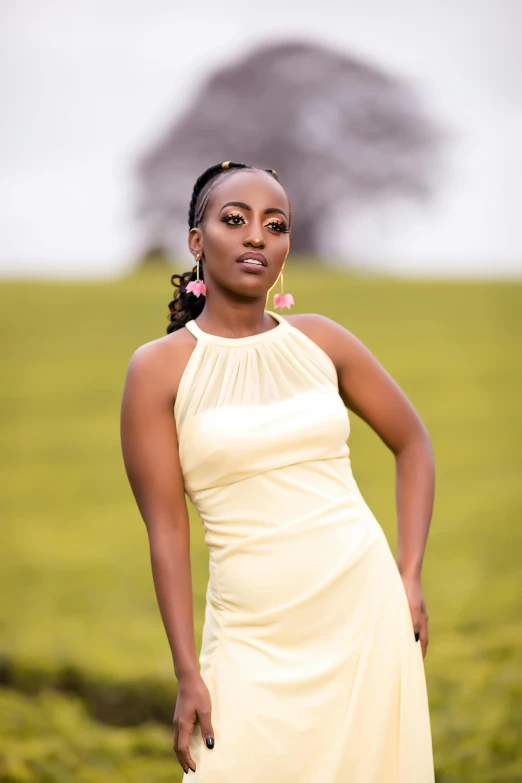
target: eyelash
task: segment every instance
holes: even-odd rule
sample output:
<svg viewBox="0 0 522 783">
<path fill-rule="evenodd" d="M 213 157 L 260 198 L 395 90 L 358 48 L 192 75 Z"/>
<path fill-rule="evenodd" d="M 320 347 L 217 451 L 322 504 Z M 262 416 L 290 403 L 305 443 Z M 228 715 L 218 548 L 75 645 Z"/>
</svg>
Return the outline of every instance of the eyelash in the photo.
<svg viewBox="0 0 522 783">
<path fill-rule="evenodd" d="M 267 225 L 275 225 L 279 227 L 276 230 L 277 233 L 289 233 L 289 229 L 285 222 L 281 221 L 272 221 Z M 229 218 L 235 217 L 244 220 L 243 216 L 238 213 L 230 213 L 225 215 L 221 220 L 229 225 L 234 226 L 241 225 L 239 224 L 228 223 Z"/>
</svg>

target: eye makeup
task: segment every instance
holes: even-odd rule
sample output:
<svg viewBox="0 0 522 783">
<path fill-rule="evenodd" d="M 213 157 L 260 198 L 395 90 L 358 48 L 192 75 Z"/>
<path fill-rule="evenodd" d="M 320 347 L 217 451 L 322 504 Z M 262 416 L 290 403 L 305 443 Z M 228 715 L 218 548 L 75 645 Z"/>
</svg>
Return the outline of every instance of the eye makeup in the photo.
<svg viewBox="0 0 522 783">
<path fill-rule="evenodd" d="M 281 220 L 272 220 L 266 225 L 269 227 L 273 227 L 272 231 L 273 230 L 277 233 L 289 233 L 289 228 L 285 222 Z M 220 221 L 225 223 L 231 226 L 238 226 L 243 224 L 241 223 L 235 223 L 229 222 L 230 220 L 237 219 L 241 220 L 244 225 L 244 217 L 239 213 L 229 213 L 221 217 Z"/>
</svg>

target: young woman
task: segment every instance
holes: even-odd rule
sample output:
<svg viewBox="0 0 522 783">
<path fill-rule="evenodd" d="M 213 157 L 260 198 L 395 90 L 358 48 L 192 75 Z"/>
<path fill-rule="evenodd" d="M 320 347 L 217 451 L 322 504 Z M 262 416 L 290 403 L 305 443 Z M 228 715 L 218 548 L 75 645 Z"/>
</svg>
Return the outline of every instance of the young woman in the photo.
<svg viewBox="0 0 522 783">
<path fill-rule="evenodd" d="M 208 168 L 196 181 L 189 211 L 189 247 L 197 263 L 192 272 L 171 277 L 178 290 L 172 303 L 167 335 L 140 346 L 132 356 L 126 377 L 121 416 L 122 449 L 128 478 L 148 531 L 153 575 L 160 610 L 171 648 L 178 689 L 174 718 L 174 751 L 187 777 L 201 783 L 434 783 L 434 774 L 429 710 L 423 659 L 428 645 L 428 617 L 421 587 L 421 569 L 433 506 L 434 468 L 430 436 L 406 396 L 368 350 L 349 330 L 320 314 L 281 315 L 266 309 L 268 294 L 282 275 L 290 246 L 291 206 L 276 173 L 229 162 Z M 364 500 L 353 477 L 347 443 L 350 428 L 347 408 L 366 420 L 395 456 L 399 543 L 396 563 L 383 531 Z M 201 517 L 210 554 L 202 646 L 199 661 L 195 650 L 188 519 L 185 491 Z M 275 307 L 294 304 L 291 294 L 274 296 Z"/>
</svg>

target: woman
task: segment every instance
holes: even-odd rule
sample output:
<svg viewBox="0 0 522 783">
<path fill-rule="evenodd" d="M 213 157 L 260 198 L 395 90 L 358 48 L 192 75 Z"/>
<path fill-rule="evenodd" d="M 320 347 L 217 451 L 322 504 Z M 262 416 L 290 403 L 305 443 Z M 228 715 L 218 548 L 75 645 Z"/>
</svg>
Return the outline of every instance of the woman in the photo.
<svg viewBox="0 0 522 783">
<path fill-rule="evenodd" d="M 179 292 L 171 304 L 167 335 L 137 348 L 130 361 L 123 395 L 121 429 L 124 460 L 131 487 L 148 530 L 153 575 L 160 610 L 172 652 L 178 692 L 174 718 L 174 751 L 187 776 L 199 783 L 433 783 L 434 777 L 430 722 L 423 658 L 428 644 L 428 617 L 421 587 L 421 568 L 433 505 L 434 471 L 430 437 L 410 402 L 369 351 L 350 331 L 321 314 L 281 315 L 265 309 L 268 293 L 281 277 L 290 246 L 291 207 L 276 173 L 229 162 L 209 168 L 196 182 L 189 210 L 189 248 L 197 262 L 192 274 L 172 275 Z M 350 429 L 347 408 L 363 417 L 395 455 L 399 540 L 396 564 L 383 531 L 363 499 L 352 475 L 347 441 Z M 195 649 L 186 492 L 201 517 L 209 550 L 209 575 L 199 667 Z M 291 306 L 293 298 L 280 293 L 274 305 Z"/>
</svg>

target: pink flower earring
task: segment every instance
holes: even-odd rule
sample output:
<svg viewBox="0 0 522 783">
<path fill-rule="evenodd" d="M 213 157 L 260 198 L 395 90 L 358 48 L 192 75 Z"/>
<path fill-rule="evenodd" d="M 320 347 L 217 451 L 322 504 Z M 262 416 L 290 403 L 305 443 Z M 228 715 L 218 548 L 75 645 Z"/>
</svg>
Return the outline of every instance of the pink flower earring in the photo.
<svg viewBox="0 0 522 783">
<path fill-rule="evenodd" d="M 189 282 L 186 288 L 186 292 L 192 292 L 197 298 L 201 295 L 206 296 L 206 286 L 204 281 L 199 279 L 199 268 L 200 256 L 199 253 L 196 257 L 197 273 L 197 277 L 196 281 Z"/>
<path fill-rule="evenodd" d="M 274 307 L 282 309 L 286 306 L 286 307 L 290 308 L 291 305 L 295 304 L 294 301 L 293 296 L 289 293 L 285 295 L 283 292 L 283 271 L 281 271 L 281 294 L 274 294 Z"/>
</svg>

